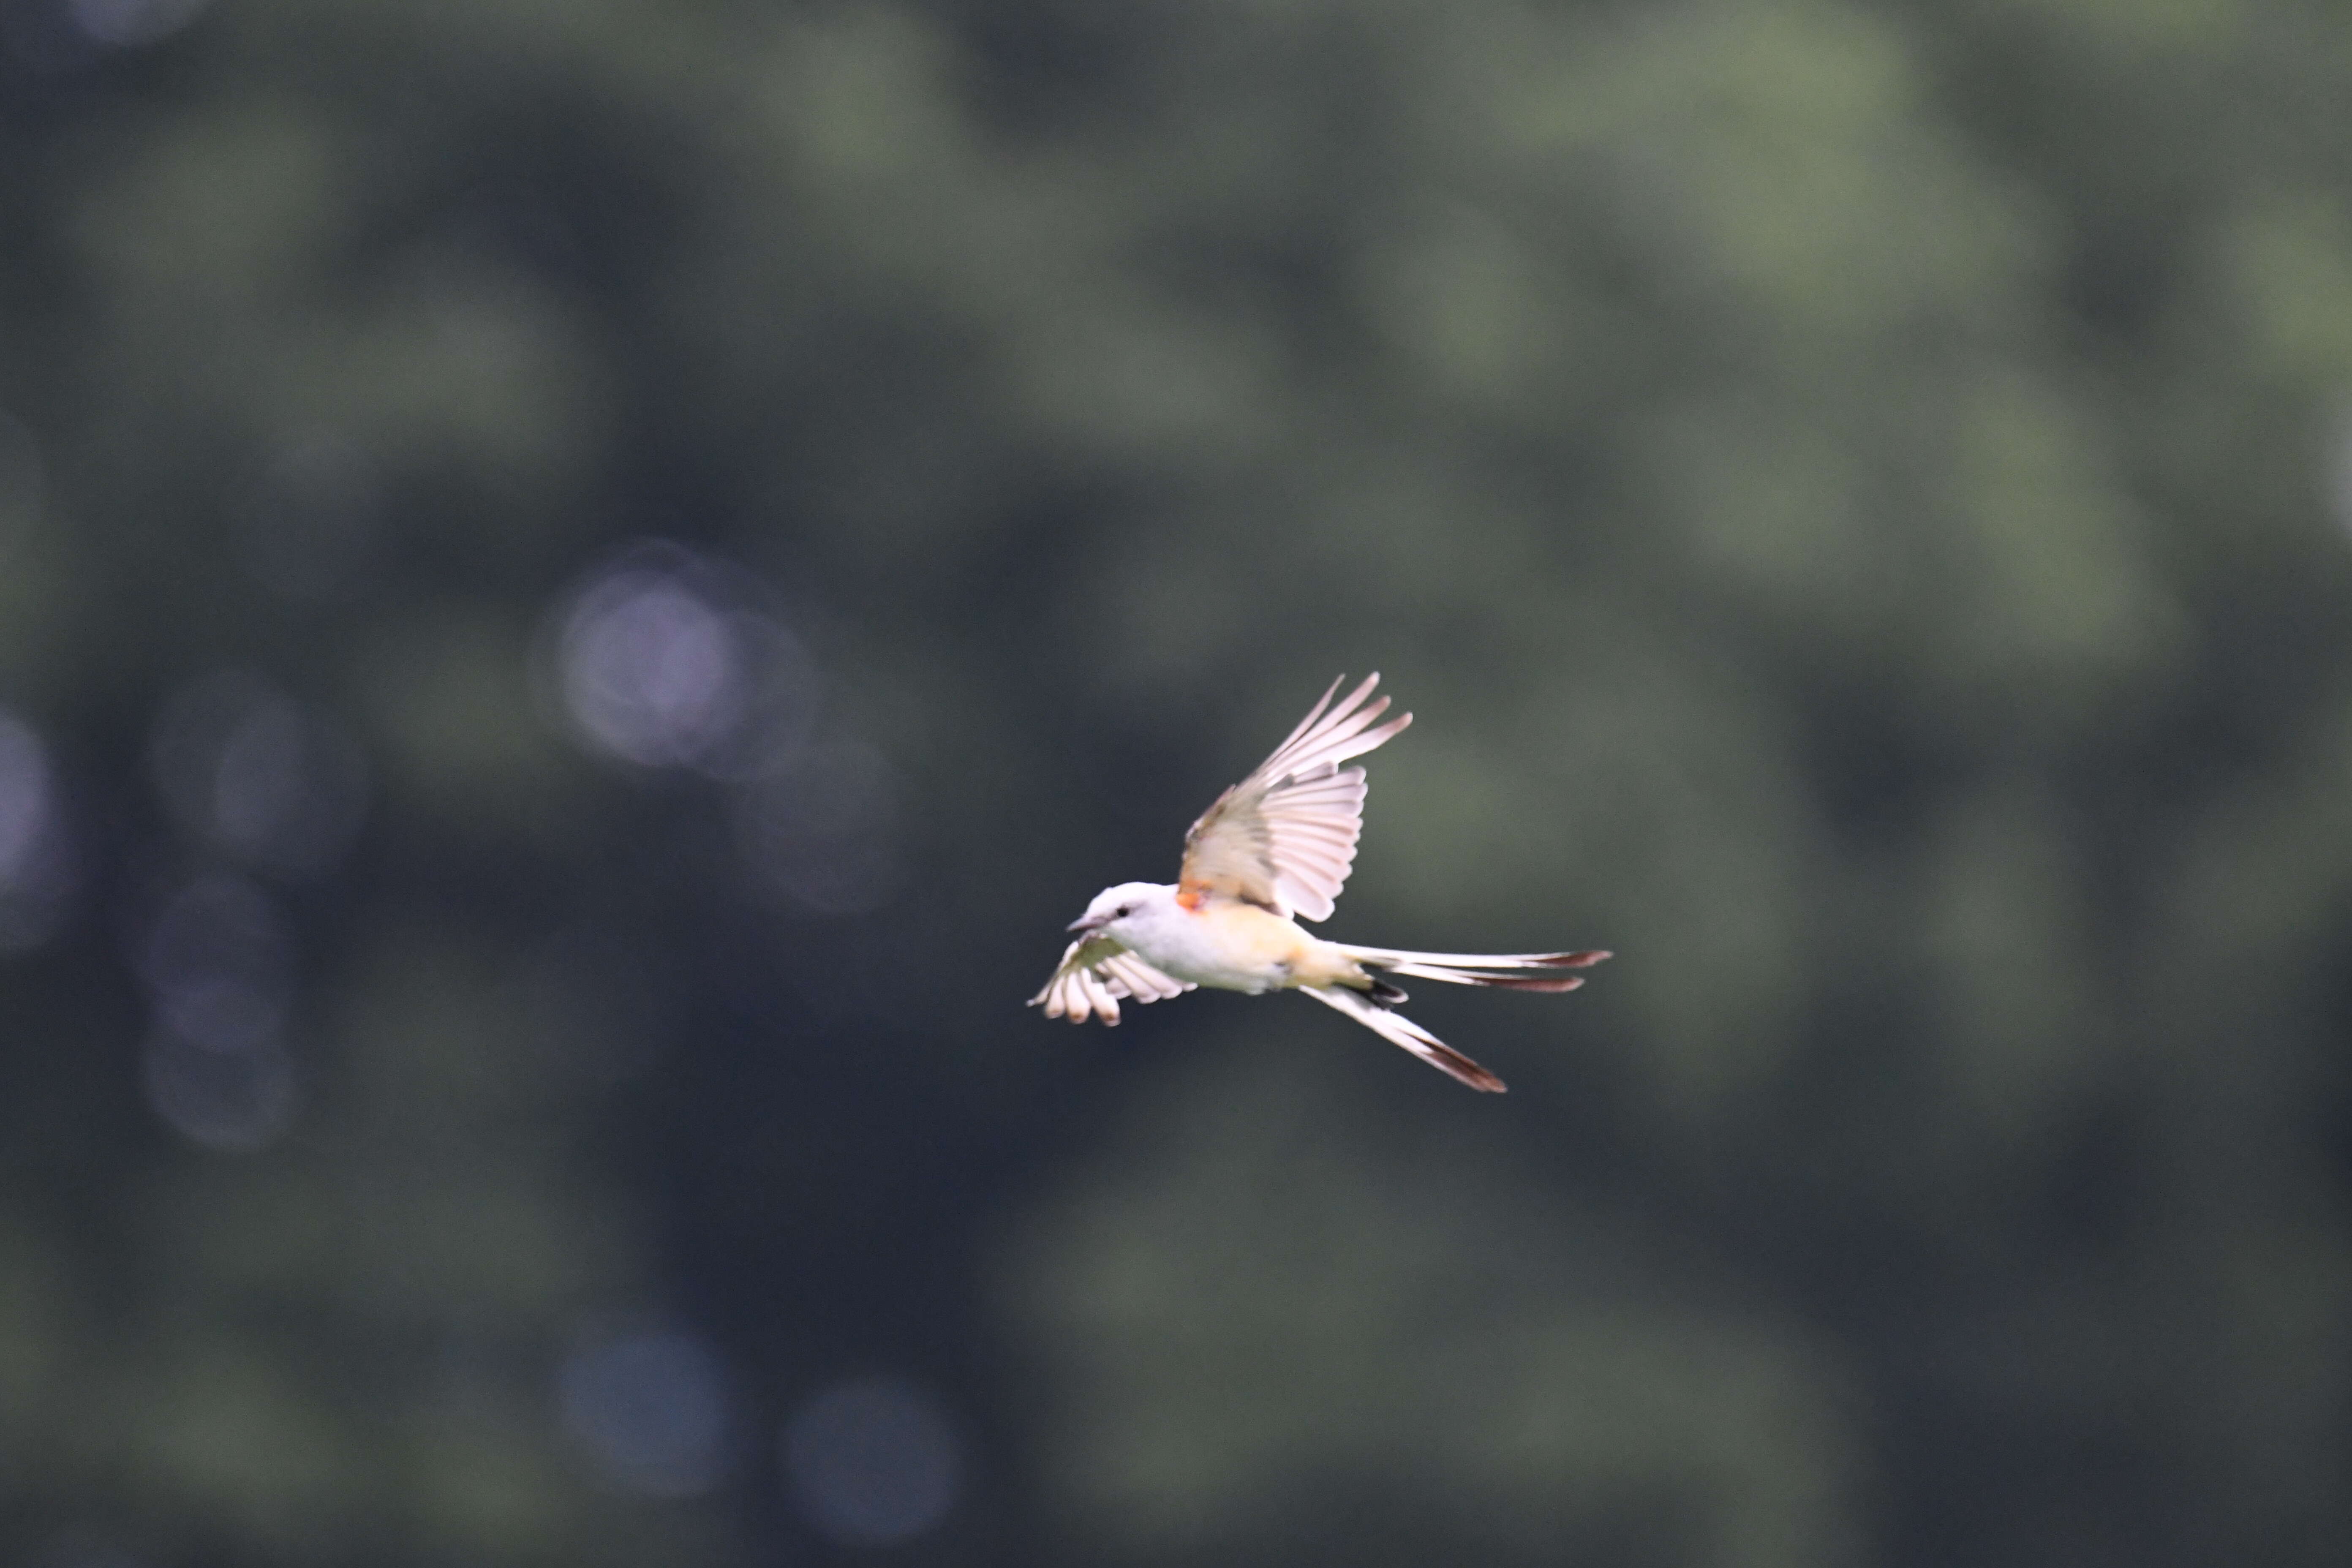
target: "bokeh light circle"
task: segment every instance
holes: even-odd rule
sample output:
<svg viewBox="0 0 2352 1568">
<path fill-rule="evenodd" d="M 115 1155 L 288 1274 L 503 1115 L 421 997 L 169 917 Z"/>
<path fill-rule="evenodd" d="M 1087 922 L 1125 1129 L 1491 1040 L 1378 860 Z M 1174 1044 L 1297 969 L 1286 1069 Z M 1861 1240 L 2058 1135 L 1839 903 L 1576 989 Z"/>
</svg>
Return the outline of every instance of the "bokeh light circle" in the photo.
<svg viewBox="0 0 2352 1568">
<path fill-rule="evenodd" d="M 22 881 L 34 861 L 51 818 L 52 783 L 46 748 L 28 727 L 0 712 L 0 892 Z"/>
<path fill-rule="evenodd" d="M 55 928 L 70 889 L 70 858 L 60 823 L 56 773 L 47 746 L 31 728 L 0 710 L 0 952 L 18 951 L 39 945 Z"/>
<path fill-rule="evenodd" d="M 816 712 L 818 683 L 814 663 L 749 575 L 666 544 L 636 548 L 572 596 L 554 639 L 552 679 L 569 719 L 583 740 L 608 754 L 648 767 L 688 767 L 723 780 L 751 778 L 791 764 L 807 741 Z"/>
<path fill-rule="evenodd" d="M 281 1035 L 296 985 L 292 939 L 273 899 L 243 878 L 223 875 L 198 879 L 173 893 L 136 944 L 136 966 L 152 1004 L 155 1020 L 142 1057 L 142 1088 L 152 1110 L 190 1142 L 216 1152 L 248 1152 L 268 1146 L 289 1127 L 297 1107 L 295 1072 Z"/>
<path fill-rule="evenodd" d="M 95 43 L 127 47 L 155 44 L 187 26 L 205 7 L 209 0 L 68 0 L 68 8 L 77 26 Z"/>
<path fill-rule="evenodd" d="M 358 744 L 325 710 L 297 701 L 258 678 L 241 671 L 224 671 L 197 679 L 164 704 L 151 748 L 151 762 L 159 788 L 184 830 L 198 842 L 256 865 L 299 874 L 322 874 L 339 862 L 365 815 L 369 773 Z"/>
<path fill-rule="evenodd" d="M 142 1089 L 152 1110 L 189 1142 L 216 1152 L 250 1153 L 269 1146 L 289 1128 L 297 1107 L 293 1066 L 281 1046 L 270 1038 L 234 1050 L 217 1050 L 164 1029 L 152 1037 L 142 1057 Z"/>
<path fill-rule="evenodd" d="M 725 1479 L 732 1465 L 732 1400 L 724 1368 L 716 1355 L 698 1337 L 677 1330 L 650 1330 L 605 1337 L 583 1345 L 565 1361 L 559 1376 L 559 1403 L 563 1427 L 598 1463 L 610 1479 L 626 1489 L 655 1497 L 685 1497 L 709 1491 Z"/>
<path fill-rule="evenodd" d="M 963 1460 L 960 1441 L 934 1398 L 902 1378 L 878 1377 L 843 1383 L 815 1394 L 791 1415 L 784 1431 L 783 1461 L 793 1493 L 812 1526 L 844 1545 L 878 1548 L 910 1540 L 938 1526 L 952 1509 L 961 1486 Z"/>
</svg>

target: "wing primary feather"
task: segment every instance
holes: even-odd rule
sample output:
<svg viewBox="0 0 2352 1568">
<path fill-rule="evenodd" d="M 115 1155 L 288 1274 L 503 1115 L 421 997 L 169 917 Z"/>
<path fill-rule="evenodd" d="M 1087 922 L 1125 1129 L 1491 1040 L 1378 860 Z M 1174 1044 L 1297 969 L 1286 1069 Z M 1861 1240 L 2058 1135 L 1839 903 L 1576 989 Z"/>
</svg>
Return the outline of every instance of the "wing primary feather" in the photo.
<svg viewBox="0 0 2352 1568">
<path fill-rule="evenodd" d="M 1343 674 L 1337 677 L 1320 699 L 1304 718 L 1275 750 L 1274 755 L 1279 755 L 1286 751 L 1313 727 L 1330 705 L 1334 695 L 1347 678 Z M 1376 673 L 1367 683 L 1367 688 L 1378 679 Z M 1360 688 L 1356 697 L 1363 694 Z"/>
<path fill-rule="evenodd" d="M 1411 722 L 1410 713 L 1381 721 L 1391 700 L 1371 697 L 1380 677 L 1374 673 L 1341 697 L 1345 678 L 1334 682 L 1290 734 L 1254 772 L 1223 794 L 1188 832 L 1181 885 L 1191 893 L 1217 892 L 1313 921 L 1328 918 L 1352 867 L 1366 794 L 1364 769 L 1339 765 L 1383 743 Z"/>
<path fill-rule="evenodd" d="M 1171 998 L 1194 988 L 1192 983 L 1179 981 L 1155 967 L 1114 939 L 1090 932 L 1069 943 L 1053 975 L 1028 1005 L 1042 1005 L 1047 1017 L 1065 1017 L 1077 1025 L 1097 1016 L 1108 1026 L 1120 1023 L 1119 999 L 1128 998 L 1140 1004 Z"/>
</svg>

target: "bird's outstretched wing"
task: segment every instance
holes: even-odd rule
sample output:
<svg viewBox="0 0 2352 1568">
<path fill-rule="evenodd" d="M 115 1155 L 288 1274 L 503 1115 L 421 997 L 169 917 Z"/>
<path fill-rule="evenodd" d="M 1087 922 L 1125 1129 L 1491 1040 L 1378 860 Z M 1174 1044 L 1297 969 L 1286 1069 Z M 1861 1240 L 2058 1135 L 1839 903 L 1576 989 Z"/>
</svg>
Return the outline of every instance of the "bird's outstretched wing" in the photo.
<svg viewBox="0 0 2352 1568">
<path fill-rule="evenodd" d="M 1027 1005 L 1044 1005 L 1046 1017 L 1067 1017 L 1074 1023 L 1084 1023 L 1098 1013 L 1107 1025 L 1116 1026 L 1120 1019 L 1119 998 L 1146 1003 L 1175 996 L 1194 988 L 1193 984 L 1176 980 L 1148 963 L 1118 940 L 1091 931 L 1070 944 L 1045 986 Z"/>
<path fill-rule="evenodd" d="M 1410 712 L 1372 728 L 1390 704 L 1386 697 L 1366 703 L 1380 678 L 1374 673 L 1333 707 L 1338 680 L 1283 743 L 1253 773 L 1223 795 L 1188 832 L 1180 887 L 1186 895 L 1223 894 L 1313 921 L 1327 919 L 1353 864 L 1366 792 L 1364 769 L 1339 765 L 1383 743 L 1412 722 Z"/>
</svg>

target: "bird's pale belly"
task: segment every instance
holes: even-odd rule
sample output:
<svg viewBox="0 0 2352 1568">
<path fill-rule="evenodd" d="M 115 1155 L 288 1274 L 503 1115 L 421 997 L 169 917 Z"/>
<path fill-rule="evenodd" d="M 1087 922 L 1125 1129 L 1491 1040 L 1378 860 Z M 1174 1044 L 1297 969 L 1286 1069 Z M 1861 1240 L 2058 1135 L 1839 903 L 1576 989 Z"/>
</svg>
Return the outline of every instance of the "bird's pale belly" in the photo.
<svg viewBox="0 0 2352 1568">
<path fill-rule="evenodd" d="M 1154 927 L 1150 948 L 1137 949 L 1147 961 L 1173 977 L 1202 986 L 1256 994 L 1297 985 L 1324 985 L 1354 974 L 1356 965 L 1335 949 L 1305 932 L 1294 921 L 1247 904 L 1219 902 Z"/>
</svg>

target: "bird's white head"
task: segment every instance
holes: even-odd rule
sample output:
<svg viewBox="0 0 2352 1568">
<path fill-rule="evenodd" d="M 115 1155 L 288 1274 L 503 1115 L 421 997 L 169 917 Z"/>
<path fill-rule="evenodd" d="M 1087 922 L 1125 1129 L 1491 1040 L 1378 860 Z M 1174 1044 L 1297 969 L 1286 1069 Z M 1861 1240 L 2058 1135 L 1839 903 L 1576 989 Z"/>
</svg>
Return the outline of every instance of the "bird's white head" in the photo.
<svg viewBox="0 0 2352 1568">
<path fill-rule="evenodd" d="M 1085 915 L 1068 927 L 1073 931 L 1099 931 L 1124 941 L 1135 928 L 1136 922 L 1152 921 L 1167 908 L 1172 908 L 1176 890 L 1172 886 L 1145 882 L 1130 882 L 1106 889 L 1092 900 Z"/>
</svg>

